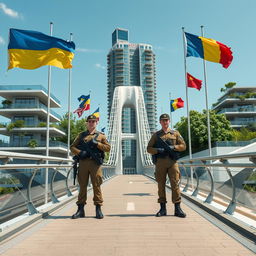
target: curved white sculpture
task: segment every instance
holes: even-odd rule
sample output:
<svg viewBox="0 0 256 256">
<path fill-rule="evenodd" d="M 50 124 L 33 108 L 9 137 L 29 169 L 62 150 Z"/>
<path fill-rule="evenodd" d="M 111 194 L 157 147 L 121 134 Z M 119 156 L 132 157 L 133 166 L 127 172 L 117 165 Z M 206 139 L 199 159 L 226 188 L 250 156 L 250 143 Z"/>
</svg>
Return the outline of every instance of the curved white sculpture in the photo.
<svg viewBox="0 0 256 256">
<path fill-rule="evenodd" d="M 143 173 L 144 168 L 148 167 L 153 165 L 151 157 L 147 152 L 146 148 L 151 135 L 148 122 L 143 95 L 142 88 L 138 86 L 117 86 L 114 92 L 110 116 L 108 131 L 108 135 L 109 141 L 111 145 L 111 149 L 107 165 L 116 166 L 116 174 L 122 174 L 123 170 L 122 149 L 122 140 L 127 139 L 132 139 L 136 140 L 136 165 L 137 173 Z M 136 133 L 122 133 L 122 111 L 123 107 L 129 107 L 135 109 L 136 127 Z"/>
</svg>

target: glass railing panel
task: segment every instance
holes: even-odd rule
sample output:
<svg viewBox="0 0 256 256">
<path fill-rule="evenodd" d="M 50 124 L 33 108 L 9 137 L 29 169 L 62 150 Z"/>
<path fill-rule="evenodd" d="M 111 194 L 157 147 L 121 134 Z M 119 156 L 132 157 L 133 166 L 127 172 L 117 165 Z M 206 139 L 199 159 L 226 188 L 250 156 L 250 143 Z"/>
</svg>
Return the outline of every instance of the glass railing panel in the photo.
<svg viewBox="0 0 256 256">
<path fill-rule="evenodd" d="M 15 170 L 0 170 L 0 224 L 14 218 L 28 211 L 27 204 L 28 198 L 27 196 L 29 185 L 30 180 L 35 169 L 17 169 Z M 38 169 L 31 184 L 30 192 L 32 201 L 35 207 L 42 206 L 45 202 L 45 177 L 46 169 L 42 168 Z M 63 168 L 56 173 L 53 183 L 53 189 L 56 196 L 58 198 L 67 194 L 66 184 L 66 180 L 68 169 Z M 55 172 L 55 169 L 49 167 L 48 172 L 48 202 L 51 202 L 52 199 L 51 194 L 51 183 L 53 176 Z M 68 184 L 71 191 L 77 188 L 77 187 L 73 185 L 73 172 L 71 172 L 68 178 Z M 15 163 L 29 163 L 33 163 L 33 160 L 16 160 Z"/>
</svg>

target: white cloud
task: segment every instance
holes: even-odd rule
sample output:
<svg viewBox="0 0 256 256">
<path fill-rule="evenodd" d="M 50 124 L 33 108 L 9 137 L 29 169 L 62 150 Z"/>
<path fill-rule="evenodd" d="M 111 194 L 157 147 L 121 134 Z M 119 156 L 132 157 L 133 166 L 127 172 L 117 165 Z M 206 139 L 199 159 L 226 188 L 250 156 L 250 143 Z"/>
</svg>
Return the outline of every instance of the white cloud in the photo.
<svg viewBox="0 0 256 256">
<path fill-rule="evenodd" d="M 96 66 L 94 67 L 101 69 L 105 69 L 106 67 L 98 63 L 94 65 Z"/>
<path fill-rule="evenodd" d="M 6 4 L 2 3 L 0 3 L 0 9 L 7 15 L 13 18 L 19 18 L 21 17 L 19 13 L 16 11 L 12 9 L 7 7 Z"/>
<path fill-rule="evenodd" d="M 77 48 L 76 51 L 80 52 L 91 53 L 98 53 L 102 52 L 102 50 L 94 49 L 81 48 Z"/>
<path fill-rule="evenodd" d="M 4 45 L 5 44 L 5 40 L 0 36 L 0 45 Z"/>
</svg>

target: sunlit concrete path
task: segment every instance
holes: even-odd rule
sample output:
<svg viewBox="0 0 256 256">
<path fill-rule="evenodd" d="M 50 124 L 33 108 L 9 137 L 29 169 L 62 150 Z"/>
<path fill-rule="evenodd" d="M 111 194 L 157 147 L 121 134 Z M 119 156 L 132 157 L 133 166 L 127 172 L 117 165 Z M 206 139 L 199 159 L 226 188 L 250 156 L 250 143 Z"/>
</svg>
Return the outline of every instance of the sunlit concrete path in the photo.
<svg viewBox="0 0 256 256">
<path fill-rule="evenodd" d="M 92 203 L 92 195 L 90 194 L 86 208 L 86 218 L 74 220 L 69 218 L 76 211 L 75 201 L 56 212 L 50 217 L 39 222 L 1 244 L 1 249 L 2 255 L 9 256 L 49 256 L 84 255 L 89 256 L 93 255 L 98 256 L 115 255 L 119 256 L 164 255 L 184 256 L 191 255 L 195 256 L 205 255 L 209 256 L 226 255 L 238 256 L 256 255 L 187 206 L 183 204 L 183 208 L 189 217 L 182 219 L 173 216 L 173 206 L 169 201 L 168 208 L 168 217 L 155 218 L 155 213 L 158 209 L 157 198 L 157 186 L 153 181 L 142 175 L 121 175 L 115 177 L 103 185 L 104 203 L 103 211 L 106 217 L 102 220 L 95 219 L 95 209 Z M 170 193 L 167 198 L 171 198 Z"/>
</svg>

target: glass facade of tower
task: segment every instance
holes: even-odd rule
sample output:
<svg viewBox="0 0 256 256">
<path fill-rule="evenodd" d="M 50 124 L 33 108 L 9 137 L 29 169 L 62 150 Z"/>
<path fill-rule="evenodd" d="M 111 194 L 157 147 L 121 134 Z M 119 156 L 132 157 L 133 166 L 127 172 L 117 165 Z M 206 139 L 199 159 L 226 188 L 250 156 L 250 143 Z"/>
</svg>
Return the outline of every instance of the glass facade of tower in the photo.
<svg viewBox="0 0 256 256">
<path fill-rule="evenodd" d="M 108 115 L 110 115 L 114 90 L 118 86 L 141 86 L 143 91 L 144 98 L 147 114 L 150 129 L 152 133 L 156 131 L 157 120 L 156 113 L 156 91 L 155 68 L 155 55 L 151 45 L 147 44 L 139 44 L 129 43 L 128 30 L 124 29 L 116 29 L 112 34 L 112 47 L 107 57 L 108 73 L 108 83 L 107 87 L 108 99 Z M 125 106 L 122 113 L 122 133 L 136 133 L 136 118 L 134 109 Z M 123 149 L 124 169 L 130 160 L 131 161 L 136 164 L 136 141 L 131 140 L 123 142 Z M 133 152 L 133 156 L 131 159 L 129 152 Z M 126 161 L 126 153 L 129 160 Z"/>
</svg>

